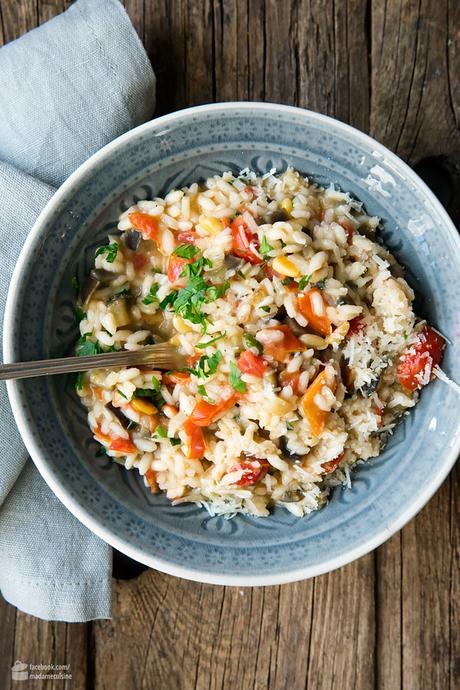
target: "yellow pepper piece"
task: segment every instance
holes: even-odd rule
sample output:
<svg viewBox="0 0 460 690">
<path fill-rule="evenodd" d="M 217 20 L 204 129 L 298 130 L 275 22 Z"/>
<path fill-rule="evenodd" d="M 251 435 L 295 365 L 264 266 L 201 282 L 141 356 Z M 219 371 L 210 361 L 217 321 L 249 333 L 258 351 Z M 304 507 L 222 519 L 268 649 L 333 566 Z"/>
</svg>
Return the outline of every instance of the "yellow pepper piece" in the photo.
<svg viewBox="0 0 460 690">
<path fill-rule="evenodd" d="M 157 414 L 158 410 L 153 404 L 143 399 L 139 398 L 135 398 L 131 400 L 132 407 L 137 411 L 144 414 L 151 415 Z"/>
<path fill-rule="evenodd" d="M 280 203 L 280 208 L 287 212 L 289 214 L 292 212 L 293 206 L 292 200 L 288 198 L 284 198 Z"/>
<path fill-rule="evenodd" d="M 199 219 L 199 223 L 204 230 L 210 234 L 216 234 L 220 232 L 224 229 L 224 225 L 221 220 L 217 218 L 205 216 L 201 216 Z"/>
<path fill-rule="evenodd" d="M 273 260 L 272 267 L 275 271 L 285 276 L 294 278 L 299 276 L 301 272 L 299 268 L 290 260 L 284 256 L 278 256 Z"/>
</svg>

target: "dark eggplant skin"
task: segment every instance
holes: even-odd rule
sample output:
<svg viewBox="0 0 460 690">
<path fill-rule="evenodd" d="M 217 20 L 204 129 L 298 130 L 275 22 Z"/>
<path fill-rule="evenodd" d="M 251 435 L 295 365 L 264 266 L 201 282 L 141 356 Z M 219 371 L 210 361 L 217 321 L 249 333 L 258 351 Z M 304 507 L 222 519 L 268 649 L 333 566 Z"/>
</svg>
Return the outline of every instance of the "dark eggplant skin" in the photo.
<svg viewBox="0 0 460 690">
<path fill-rule="evenodd" d="M 281 436 L 278 442 L 278 446 L 282 454 L 283 459 L 291 463 L 296 462 L 302 461 L 304 456 L 297 454 L 293 453 L 288 449 L 287 444 L 287 440 L 285 436 Z"/>
<path fill-rule="evenodd" d="M 123 238 L 125 245 L 129 250 L 133 251 L 137 251 L 139 247 L 142 240 L 142 234 L 136 230 L 129 230 L 124 233 Z"/>
</svg>

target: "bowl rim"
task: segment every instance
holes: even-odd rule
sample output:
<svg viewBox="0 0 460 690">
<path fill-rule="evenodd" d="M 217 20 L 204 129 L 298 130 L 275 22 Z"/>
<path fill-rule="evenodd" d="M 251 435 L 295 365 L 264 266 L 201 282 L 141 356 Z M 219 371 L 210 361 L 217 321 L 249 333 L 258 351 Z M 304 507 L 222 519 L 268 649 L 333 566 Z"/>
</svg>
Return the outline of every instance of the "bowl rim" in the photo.
<svg viewBox="0 0 460 690">
<path fill-rule="evenodd" d="M 7 381 L 7 390 L 14 417 L 23 441 L 38 470 L 50 488 L 67 509 L 84 525 L 104 541 L 129 557 L 161 572 L 194 581 L 210 584 L 233 586 L 260 586 L 284 584 L 317 576 L 341 567 L 367 554 L 395 534 L 423 508 L 443 482 L 454 465 L 460 451 L 460 434 L 443 455 L 443 460 L 423 491 L 393 520 L 384 524 L 377 533 L 361 542 L 345 554 L 336 556 L 317 565 L 285 570 L 274 574 L 240 575 L 209 573 L 205 570 L 174 565 L 161 557 L 145 554 L 140 548 L 132 546 L 120 539 L 96 519 L 91 516 L 78 500 L 71 496 L 54 476 L 28 427 L 26 417 L 21 407 L 21 398 L 17 381 Z M 379 142 L 356 128 L 332 117 L 303 108 L 267 102 L 249 101 L 230 101 L 189 107 L 155 118 L 128 131 L 102 147 L 75 170 L 56 191 L 40 213 L 32 227 L 20 253 L 9 287 L 4 318 L 4 338 L 3 355 L 5 363 L 14 361 L 14 316 L 17 305 L 17 296 L 23 268 L 31 247 L 46 226 L 48 218 L 60 203 L 62 198 L 83 175 L 112 152 L 140 133 L 196 115 L 235 109 L 242 111 L 266 111 L 295 116 L 306 116 L 311 121 L 333 126 L 372 147 L 405 175 L 406 179 L 422 192 L 431 203 L 441 218 L 460 254 L 460 238 L 456 228 L 444 207 L 425 183 L 405 162 Z"/>
</svg>

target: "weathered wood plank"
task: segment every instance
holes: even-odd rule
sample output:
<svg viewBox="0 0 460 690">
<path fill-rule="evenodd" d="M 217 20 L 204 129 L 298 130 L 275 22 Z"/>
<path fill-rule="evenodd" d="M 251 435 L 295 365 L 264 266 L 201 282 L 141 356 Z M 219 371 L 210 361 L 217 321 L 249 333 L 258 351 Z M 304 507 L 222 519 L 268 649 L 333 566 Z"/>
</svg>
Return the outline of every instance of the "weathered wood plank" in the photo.
<svg viewBox="0 0 460 690">
<path fill-rule="evenodd" d="M 36 27 L 38 23 L 38 17 L 37 4 L 35 0 L 22 0 L 19 2 L 8 0 L 2 0 L 1 4 L 1 8 L 4 42 L 7 43 L 22 35 L 28 31 Z"/>
<path fill-rule="evenodd" d="M 72 0 L 37 0 L 37 23 L 41 25 L 50 19 L 66 10 L 72 3 Z"/>
<path fill-rule="evenodd" d="M 68 690 L 78 688 L 85 688 L 86 682 L 87 658 L 87 639 L 89 624 L 67 624 L 63 622 L 47 622 L 17 611 L 16 616 L 16 625 L 14 633 L 14 659 L 18 659 L 27 664 L 46 666 L 52 664 L 60 666 L 70 664 L 70 670 L 61 672 L 72 674 L 72 679 L 44 678 L 29 678 L 27 682 L 27 690 Z M 31 673 L 60 674 L 59 670 L 30 670 Z"/>
<path fill-rule="evenodd" d="M 401 626 L 402 612 L 401 571 L 401 531 L 376 551 L 376 628 L 375 653 L 377 690 L 402 690 L 401 683 L 401 639 L 402 633 Z"/>
<path fill-rule="evenodd" d="M 311 624 L 311 638 L 308 669 L 308 681 L 306 687 L 310 690 L 340 687 L 356 690 L 367 690 L 374 687 L 375 677 L 374 651 L 375 637 L 374 564 L 374 554 L 370 554 L 337 571 L 315 579 L 313 599 L 313 614 Z"/>
<path fill-rule="evenodd" d="M 448 0 L 439 2 L 388 0 L 372 4 L 372 75 L 371 134 L 412 163 L 431 156 L 445 156 L 454 171 L 460 154 L 459 111 L 460 102 L 457 71 L 459 64 L 458 32 L 460 24 L 459 4 Z M 451 625 L 458 622 L 458 609 L 451 593 L 458 594 L 458 572 L 453 561 L 459 555 L 453 549 L 451 538 L 459 538 L 453 510 L 449 510 L 449 491 L 458 498 L 458 489 L 450 478 L 417 518 L 402 531 L 401 552 L 391 543 L 381 548 L 379 554 L 379 640 L 382 644 L 377 651 L 380 685 L 385 688 L 402 687 L 419 688 L 456 687 L 454 677 L 458 672 L 459 640 Z M 396 649 L 392 649 L 382 631 L 394 629 L 402 633 L 402 651 L 400 661 Z M 460 220 L 458 197 L 460 189 L 458 177 L 454 177 L 454 202 L 449 209 L 455 219 Z"/>
<path fill-rule="evenodd" d="M 10 670 L 16 659 L 14 656 L 15 650 L 14 646 L 16 617 L 16 609 L 10 605 L 0 596 L 0 684 L 3 690 L 10 690 L 11 686 L 11 674 Z"/>
</svg>

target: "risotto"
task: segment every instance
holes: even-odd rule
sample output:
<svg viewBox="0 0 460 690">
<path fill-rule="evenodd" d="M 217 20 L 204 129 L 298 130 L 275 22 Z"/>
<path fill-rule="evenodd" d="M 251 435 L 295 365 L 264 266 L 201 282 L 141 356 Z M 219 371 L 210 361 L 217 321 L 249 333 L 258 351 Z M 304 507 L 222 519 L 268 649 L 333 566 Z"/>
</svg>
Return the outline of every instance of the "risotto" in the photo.
<svg viewBox="0 0 460 690">
<path fill-rule="evenodd" d="M 88 411 L 88 421 L 95 438 L 113 460 L 139 473 L 152 492 L 164 492 L 173 503 L 194 502 L 206 507 L 211 514 L 267 516 L 276 504 L 301 517 L 325 504 L 331 486 L 349 483 L 349 469 L 356 463 L 378 455 L 398 419 L 417 403 L 418 391 L 436 375 L 445 344 L 443 336 L 412 313 L 413 293 L 394 257 L 374 238 L 380 219 L 366 215 L 361 203 L 333 187 L 320 187 L 290 168 L 279 176 L 273 170 L 261 177 L 246 169 L 237 177 L 228 172 L 155 199 L 140 201 L 120 216 L 117 233 L 96 251 L 94 270 L 81 291 L 79 309 L 81 337 L 76 347 L 79 355 L 122 349 L 135 350 L 153 342 L 169 340 L 189 359 L 184 370 L 163 372 L 143 367 L 94 370 L 77 376 L 77 392 Z"/>
</svg>

